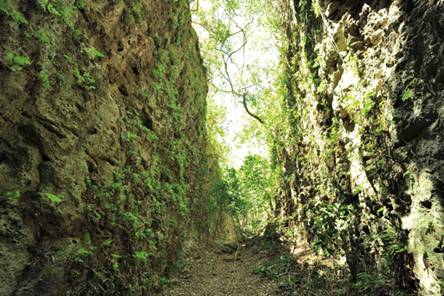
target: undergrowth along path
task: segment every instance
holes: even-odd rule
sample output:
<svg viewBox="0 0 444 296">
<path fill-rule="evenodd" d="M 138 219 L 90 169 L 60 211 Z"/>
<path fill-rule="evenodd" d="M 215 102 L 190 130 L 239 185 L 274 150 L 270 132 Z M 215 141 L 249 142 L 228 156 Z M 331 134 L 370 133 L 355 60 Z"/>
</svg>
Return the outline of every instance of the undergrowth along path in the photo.
<svg viewBox="0 0 444 296">
<path fill-rule="evenodd" d="M 252 248 L 241 247 L 230 255 L 219 250 L 211 250 L 203 249 L 199 254 L 189 258 L 186 267 L 183 272 L 173 279 L 173 287 L 164 294 L 167 296 L 252 296 L 264 296 L 277 295 L 272 292 L 277 290 L 276 283 L 270 280 L 265 279 L 252 271 L 267 260 L 267 255 Z"/>
</svg>

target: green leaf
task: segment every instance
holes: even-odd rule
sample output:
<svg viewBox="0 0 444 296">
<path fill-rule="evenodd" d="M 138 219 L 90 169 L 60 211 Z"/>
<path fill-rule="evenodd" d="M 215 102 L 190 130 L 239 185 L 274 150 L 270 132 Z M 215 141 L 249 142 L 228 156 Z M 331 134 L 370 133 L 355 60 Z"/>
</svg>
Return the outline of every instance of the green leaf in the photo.
<svg viewBox="0 0 444 296">
<path fill-rule="evenodd" d="M 7 52 L 5 56 L 6 63 L 7 63 L 10 68 L 13 72 L 17 72 L 22 70 L 24 66 L 29 65 L 31 64 L 31 60 L 28 56 L 24 55 L 19 55 L 13 52 Z"/>
<path fill-rule="evenodd" d="M 62 202 L 63 201 L 63 197 L 61 197 L 61 196 L 50 193 L 46 193 L 46 196 L 51 203 L 58 204 Z"/>
<path fill-rule="evenodd" d="M 13 8 L 10 0 L 1 0 L 0 3 L 0 10 L 8 16 L 12 18 L 16 23 L 23 24 L 28 24 L 28 22 L 27 20 L 21 12 L 16 10 L 17 9 Z"/>
<path fill-rule="evenodd" d="M 102 58 L 105 57 L 105 54 L 102 52 L 93 47 L 88 47 L 90 48 L 85 48 L 84 50 L 87 55 L 89 59 L 94 60 L 98 58 Z"/>
<path fill-rule="evenodd" d="M 133 256 L 136 260 L 143 262 L 145 262 L 145 264 L 148 260 L 149 254 L 147 252 L 143 251 L 136 251 Z"/>
<path fill-rule="evenodd" d="M 61 17 L 62 17 L 62 14 L 58 11 L 56 7 L 51 4 L 48 4 L 47 9 L 48 12 L 56 16 Z"/>
<path fill-rule="evenodd" d="M 138 135 L 130 131 L 128 131 L 125 136 L 125 137 L 128 142 L 132 142 L 138 138 Z"/>
<path fill-rule="evenodd" d="M 84 237 L 83 241 L 84 239 L 85 244 L 91 245 L 92 242 L 90 233 L 88 232 L 86 233 L 85 233 Z"/>
<path fill-rule="evenodd" d="M 403 92 L 401 99 L 404 103 L 405 102 L 410 99 L 414 96 L 414 93 L 412 89 L 408 88 Z"/>
<path fill-rule="evenodd" d="M 49 0 L 38 0 L 39 5 L 44 9 L 46 10 L 47 5 L 49 4 Z"/>
<path fill-rule="evenodd" d="M 80 258 L 85 257 L 91 254 L 91 252 L 86 249 L 87 248 L 81 247 L 77 250 L 76 256 Z"/>
<path fill-rule="evenodd" d="M 6 192 L 5 196 L 10 199 L 19 199 L 21 195 L 20 191 L 16 190 L 14 191 Z"/>
<path fill-rule="evenodd" d="M 35 33 L 35 38 L 39 41 L 44 44 L 49 44 L 50 42 L 50 40 L 48 35 L 42 28 Z"/>
<path fill-rule="evenodd" d="M 105 239 L 107 240 L 103 241 L 102 245 L 108 247 L 112 245 L 113 244 L 113 240 L 111 239 Z"/>
</svg>

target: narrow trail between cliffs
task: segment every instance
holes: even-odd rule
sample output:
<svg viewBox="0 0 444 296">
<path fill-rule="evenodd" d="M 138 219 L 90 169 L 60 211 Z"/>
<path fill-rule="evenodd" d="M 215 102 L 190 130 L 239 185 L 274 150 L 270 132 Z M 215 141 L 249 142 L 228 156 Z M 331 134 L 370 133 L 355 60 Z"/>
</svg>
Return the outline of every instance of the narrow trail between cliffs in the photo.
<svg viewBox="0 0 444 296">
<path fill-rule="evenodd" d="M 173 279 L 173 284 L 171 289 L 165 293 L 165 296 L 253 296 L 265 296 L 276 295 L 272 292 L 277 290 L 276 283 L 263 278 L 253 272 L 256 267 L 267 260 L 267 254 L 259 251 L 253 248 L 241 247 L 234 251 L 223 249 L 216 250 L 202 250 L 189 258 L 185 269 Z"/>
</svg>

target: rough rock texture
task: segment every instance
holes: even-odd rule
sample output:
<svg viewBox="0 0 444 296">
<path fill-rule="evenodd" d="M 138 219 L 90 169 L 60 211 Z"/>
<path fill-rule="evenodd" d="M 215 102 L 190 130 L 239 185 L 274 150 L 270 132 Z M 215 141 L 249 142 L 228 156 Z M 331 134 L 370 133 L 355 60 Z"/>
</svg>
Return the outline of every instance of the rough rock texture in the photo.
<svg viewBox="0 0 444 296">
<path fill-rule="evenodd" d="M 207 167 L 205 117 L 206 78 L 190 16 L 188 0 L 139 0 L 131 1 L 63 0 L 15 1 L 5 0 L 0 5 L 0 295 L 151 295 L 161 288 L 164 276 L 179 258 L 183 243 L 194 233 L 205 233 L 207 228 L 205 216 Z"/>
<path fill-rule="evenodd" d="M 288 96 L 287 100 L 291 129 L 281 141 L 286 147 L 277 150 L 278 161 L 282 164 L 281 189 L 277 210 L 281 226 L 292 231 L 286 235 L 296 243 L 307 242 L 324 254 L 345 255 L 352 281 L 356 283 L 367 280 L 380 294 L 398 289 L 412 291 L 419 289 L 421 295 L 442 295 L 444 291 L 444 158 L 443 127 L 444 89 L 444 1 L 401 1 L 371 0 L 361 1 L 302 0 L 297 1 L 282 1 L 285 28 L 288 42 L 286 51 Z"/>
</svg>

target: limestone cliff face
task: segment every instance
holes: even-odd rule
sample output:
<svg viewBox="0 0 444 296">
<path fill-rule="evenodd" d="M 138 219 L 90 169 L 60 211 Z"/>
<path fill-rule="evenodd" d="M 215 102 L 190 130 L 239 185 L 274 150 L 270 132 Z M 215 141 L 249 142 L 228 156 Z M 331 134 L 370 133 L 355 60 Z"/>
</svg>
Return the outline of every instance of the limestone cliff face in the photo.
<svg viewBox="0 0 444 296">
<path fill-rule="evenodd" d="M 283 1 L 284 20 L 288 43 L 286 51 L 288 91 L 287 102 L 292 130 L 282 142 L 287 143 L 285 148 L 276 150 L 283 168 L 277 214 L 285 228 L 294 231 L 292 238 L 299 242 L 308 242 L 315 248 L 325 253 L 345 255 L 353 282 L 363 273 L 372 274 L 377 270 L 394 287 L 410 290 L 419 288 L 421 295 L 442 295 L 444 291 L 444 211 L 444 144 L 443 140 L 444 116 L 444 48 L 443 44 L 444 20 L 444 3 L 440 1 L 363 1 L 302 0 L 298 1 Z"/>
<path fill-rule="evenodd" d="M 190 16 L 188 0 L 145 0 L 127 1 L 67 0 L 7 1 L 0 3 L 0 280 L 0 295 L 151 295 L 162 286 L 163 276 L 173 267 L 179 256 L 184 242 L 195 232 L 205 233 L 207 228 L 205 216 L 206 178 L 207 173 L 205 116 L 206 78 Z"/>
</svg>

